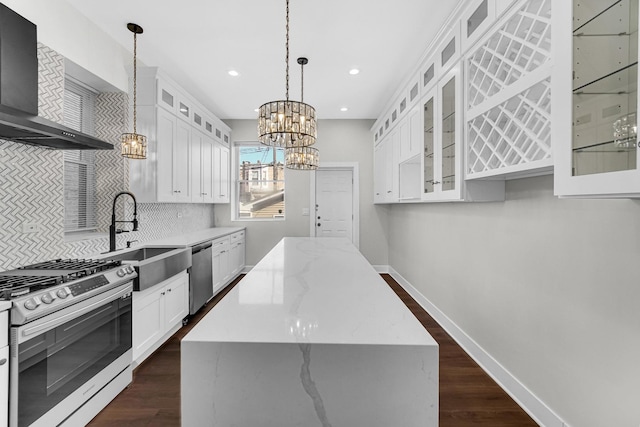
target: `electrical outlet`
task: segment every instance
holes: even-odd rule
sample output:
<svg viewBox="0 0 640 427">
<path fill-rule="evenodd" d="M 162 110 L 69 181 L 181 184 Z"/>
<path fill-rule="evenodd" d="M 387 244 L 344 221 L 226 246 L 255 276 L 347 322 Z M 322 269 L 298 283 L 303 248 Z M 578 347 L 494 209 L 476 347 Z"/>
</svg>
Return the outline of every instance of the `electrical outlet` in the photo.
<svg viewBox="0 0 640 427">
<path fill-rule="evenodd" d="M 26 222 L 22 223 L 22 232 L 25 233 L 34 233 L 39 231 L 39 224 L 35 222 Z"/>
</svg>

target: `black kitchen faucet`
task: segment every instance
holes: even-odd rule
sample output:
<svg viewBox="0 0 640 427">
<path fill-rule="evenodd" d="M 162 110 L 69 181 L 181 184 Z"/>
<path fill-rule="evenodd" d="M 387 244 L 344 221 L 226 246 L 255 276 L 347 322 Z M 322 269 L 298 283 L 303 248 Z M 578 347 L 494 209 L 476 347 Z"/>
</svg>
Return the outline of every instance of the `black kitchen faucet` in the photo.
<svg viewBox="0 0 640 427">
<path fill-rule="evenodd" d="M 126 191 L 124 191 L 117 194 L 113 199 L 112 214 L 111 224 L 109 228 L 109 252 L 116 251 L 116 234 L 130 231 L 128 230 L 116 229 L 116 223 L 132 223 L 133 227 L 131 231 L 138 231 L 137 208 L 137 202 L 135 197 L 133 193 Z M 134 205 L 133 220 L 127 221 L 116 221 L 115 211 L 116 207 L 116 202 L 119 196 L 128 194 L 133 199 Z"/>
</svg>

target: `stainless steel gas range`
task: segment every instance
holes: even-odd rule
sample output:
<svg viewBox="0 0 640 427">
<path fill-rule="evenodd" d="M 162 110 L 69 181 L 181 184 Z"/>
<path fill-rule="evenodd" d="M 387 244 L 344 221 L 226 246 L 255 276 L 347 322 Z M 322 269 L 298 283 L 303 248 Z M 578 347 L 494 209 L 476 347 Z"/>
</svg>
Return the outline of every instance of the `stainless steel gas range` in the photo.
<svg viewBox="0 0 640 427">
<path fill-rule="evenodd" d="M 131 381 L 132 337 L 131 312 L 132 296 L 132 281 L 137 276 L 133 267 L 109 260 L 74 260 L 58 259 L 0 273 L 0 298 L 11 300 L 10 323 L 10 426 L 84 425 Z"/>
</svg>

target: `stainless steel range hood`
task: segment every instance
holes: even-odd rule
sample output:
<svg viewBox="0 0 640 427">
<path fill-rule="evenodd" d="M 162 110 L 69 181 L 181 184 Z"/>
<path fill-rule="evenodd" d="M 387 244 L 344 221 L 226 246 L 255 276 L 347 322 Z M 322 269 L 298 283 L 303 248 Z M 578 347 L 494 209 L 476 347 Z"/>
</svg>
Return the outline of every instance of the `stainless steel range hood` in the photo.
<svg viewBox="0 0 640 427">
<path fill-rule="evenodd" d="M 109 143 L 38 116 L 38 72 L 37 49 L 37 30 L 35 25 L 0 3 L 0 139 L 8 140 L 55 149 L 86 149 L 90 150 L 113 149 L 113 145 Z"/>
</svg>

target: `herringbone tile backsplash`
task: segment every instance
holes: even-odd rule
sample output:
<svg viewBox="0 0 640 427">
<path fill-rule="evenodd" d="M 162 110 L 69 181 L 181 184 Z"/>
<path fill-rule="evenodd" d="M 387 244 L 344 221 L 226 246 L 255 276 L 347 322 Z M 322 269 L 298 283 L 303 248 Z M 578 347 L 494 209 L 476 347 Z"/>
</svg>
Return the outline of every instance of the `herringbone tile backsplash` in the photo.
<svg viewBox="0 0 640 427">
<path fill-rule="evenodd" d="M 62 151 L 51 150 L 0 140 L 0 271 L 53 258 L 86 257 L 108 250 L 108 238 L 105 234 L 94 239 L 66 243 L 63 228 L 64 209 L 63 196 L 63 166 Z M 117 192 L 128 189 L 128 162 L 119 155 L 117 144 L 121 133 L 128 127 L 127 96 L 122 93 L 100 93 L 97 99 L 96 112 L 96 135 L 117 146 L 113 151 L 97 151 L 97 209 L 99 232 L 107 233 L 110 221 L 112 199 Z M 136 244 L 177 234 L 213 227 L 213 205 L 183 204 L 140 204 L 138 208 L 141 231 L 118 235 L 118 247 L 124 247 L 127 240 L 139 240 Z M 39 44 L 38 49 L 39 73 L 39 114 L 53 121 L 62 122 L 64 83 L 64 57 L 46 46 Z M 22 233 L 23 223 L 38 223 L 38 232 Z M 125 216 L 130 214 L 130 207 L 127 203 Z"/>
</svg>

